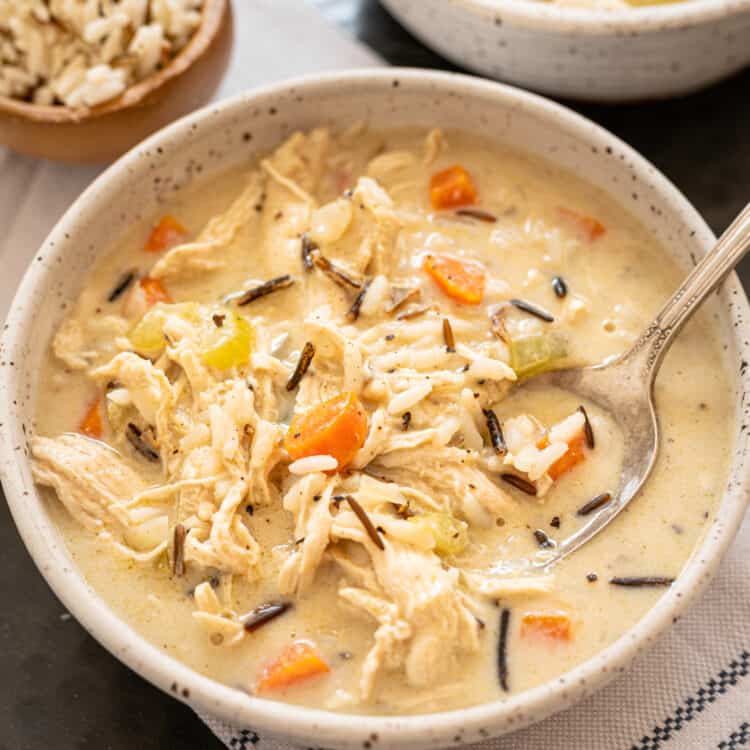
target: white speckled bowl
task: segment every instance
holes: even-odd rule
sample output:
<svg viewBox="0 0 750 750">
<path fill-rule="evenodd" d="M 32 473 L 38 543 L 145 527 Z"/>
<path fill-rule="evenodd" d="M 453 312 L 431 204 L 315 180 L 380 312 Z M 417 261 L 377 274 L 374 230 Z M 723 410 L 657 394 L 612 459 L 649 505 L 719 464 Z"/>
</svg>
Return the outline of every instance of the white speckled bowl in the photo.
<svg viewBox="0 0 750 750">
<path fill-rule="evenodd" d="M 732 276 L 712 304 L 726 337 L 738 403 L 736 440 L 731 476 L 723 503 L 703 541 L 675 583 L 640 622 L 614 644 L 559 679 L 508 699 L 464 710 L 419 717 L 360 717 L 312 710 L 256 698 L 212 681 L 188 668 L 145 641 L 110 610 L 77 571 L 30 477 L 27 440 L 33 426 L 33 402 L 41 359 L 66 304 L 75 297 L 93 261 L 109 247 L 113 237 L 151 211 L 157 200 L 169 200 L 171 191 L 187 183 L 205 179 L 267 151 L 293 130 L 327 123 L 342 127 L 363 118 L 377 127 L 416 125 L 461 128 L 485 135 L 494 132 L 499 141 L 543 156 L 604 188 L 642 221 L 685 268 L 713 242 L 712 233 L 684 197 L 644 159 L 608 132 L 556 104 L 512 88 L 467 77 L 433 72 L 379 69 L 310 77 L 254 91 L 198 112 L 157 133 L 111 166 L 68 210 L 35 256 L 15 299 L 0 343 L 0 468 L 3 484 L 16 524 L 36 564 L 63 603 L 100 643 L 142 676 L 190 705 L 240 726 L 327 748 L 360 749 L 365 742 L 385 748 L 429 748 L 465 743 L 517 729 L 571 705 L 624 670 L 638 652 L 648 647 L 705 587 L 735 534 L 749 499 L 748 431 L 741 430 L 741 395 L 750 385 L 750 371 L 739 363 L 750 358 L 747 301 L 736 278 Z"/>
<path fill-rule="evenodd" d="M 380 0 L 394 16 L 427 45 L 459 65 L 485 75 L 551 95 L 586 100 L 615 102 L 667 97 L 689 93 L 718 81 L 750 63 L 750 0 L 686 0 L 668 5 L 630 8 L 607 11 L 553 6 L 540 0 Z"/>
</svg>

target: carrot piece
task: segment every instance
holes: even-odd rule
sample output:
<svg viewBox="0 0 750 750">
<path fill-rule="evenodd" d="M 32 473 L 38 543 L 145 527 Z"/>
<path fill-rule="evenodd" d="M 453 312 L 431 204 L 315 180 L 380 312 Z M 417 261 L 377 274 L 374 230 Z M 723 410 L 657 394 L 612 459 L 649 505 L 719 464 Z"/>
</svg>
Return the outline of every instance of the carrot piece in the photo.
<svg viewBox="0 0 750 750">
<path fill-rule="evenodd" d="M 430 182 L 430 197 L 433 208 L 438 209 L 452 208 L 464 205 L 476 203 L 478 198 L 478 192 L 470 174 L 461 166 L 457 165 L 432 175 Z"/>
<path fill-rule="evenodd" d="M 568 641 L 572 639 L 573 634 L 571 621 L 567 614 L 558 612 L 558 613 L 527 612 L 522 616 L 521 631 L 521 637 L 539 636 L 551 639 Z"/>
<path fill-rule="evenodd" d="M 315 455 L 329 455 L 337 459 L 339 471 L 350 463 L 355 454 L 364 443 L 367 435 L 368 422 L 366 413 L 354 392 L 344 392 L 333 398 L 318 404 L 307 411 L 294 417 L 291 422 L 283 443 L 292 460 Z"/>
<path fill-rule="evenodd" d="M 606 228 L 599 220 L 594 217 L 584 215 L 563 207 L 558 209 L 561 216 L 572 224 L 588 242 L 592 242 L 606 233 Z"/>
<path fill-rule="evenodd" d="M 257 693 L 286 688 L 320 675 L 330 672 L 330 668 L 318 654 L 311 643 L 304 641 L 294 641 L 286 647 L 277 659 L 268 664 L 261 670 L 256 686 Z"/>
<path fill-rule="evenodd" d="M 145 296 L 148 306 L 152 306 L 160 302 L 171 303 L 172 300 L 166 289 L 160 280 L 149 277 L 143 277 L 139 283 L 141 288 Z"/>
<path fill-rule="evenodd" d="M 467 304 L 478 304 L 482 301 L 485 283 L 485 271 L 482 265 L 474 261 L 462 260 L 448 256 L 435 256 L 429 255 L 424 258 L 423 268 L 446 294 L 457 301 Z"/>
<path fill-rule="evenodd" d="M 179 223 L 173 216 L 165 215 L 153 228 L 144 246 L 144 250 L 148 252 L 161 252 L 170 248 L 180 243 L 186 239 L 188 235 L 188 230 Z"/>
<path fill-rule="evenodd" d="M 96 398 L 90 405 L 86 413 L 78 426 L 78 432 L 95 439 L 100 439 L 103 434 L 103 425 L 101 411 L 101 398 Z"/>
<path fill-rule="evenodd" d="M 585 441 L 585 435 L 582 433 L 568 443 L 568 451 L 552 464 L 547 471 L 548 474 L 553 481 L 557 479 L 575 466 L 585 460 L 585 453 L 584 449 Z"/>
</svg>

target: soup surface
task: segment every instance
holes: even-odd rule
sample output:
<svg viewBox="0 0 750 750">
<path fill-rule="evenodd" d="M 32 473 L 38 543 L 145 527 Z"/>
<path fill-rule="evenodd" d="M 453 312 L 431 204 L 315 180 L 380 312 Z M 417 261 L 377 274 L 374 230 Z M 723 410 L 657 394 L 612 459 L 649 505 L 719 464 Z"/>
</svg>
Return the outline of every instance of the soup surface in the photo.
<svg viewBox="0 0 750 750">
<path fill-rule="evenodd" d="M 585 8 L 595 10 L 621 10 L 629 8 L 671 4 L 682 1 L 683 0 L 545 0 L 543 1 L 559 7 L 578 8 Z"/>
<path fill-rule="evenodd" d="M 340 711 L 389 714 L 434 711 L 486 702 L 554 678 L 612 643 L 650 608 L 680 570 L 712 518 L 725 485 L 731 422 L 730 390 L 715 323 L 707 311 L 688 326 L 666 359 L 655 390 L 663 427 L 663 447 L 653 478 L 632 506 L 590 545 L 549 569 L 531 568 L 585 521 L 576 511 L 616 487 L 624 446 L 609 416 L 565 393 L 525 389 L 514 393 L 514 383 L 553 367 L 604 360 L 627 349 L 682 275 L 639 224 L 601 192 L 550 165 L 459 132 L 373 131 L 360 127 L 336 134 L 323 130 L 296 134 L 261 162 L 178 195 L 166 214 L 133 228 L 95 268 L 52 342 L 42 376 L 33 447 L 37 483 L 51 487 L 50 508 L 82 573 L 118 614 L 165 652 L 223 683 L 265 697 Z M 617 579 L 657 576 L 661 585 L 619 586 Z"/>
</svg>

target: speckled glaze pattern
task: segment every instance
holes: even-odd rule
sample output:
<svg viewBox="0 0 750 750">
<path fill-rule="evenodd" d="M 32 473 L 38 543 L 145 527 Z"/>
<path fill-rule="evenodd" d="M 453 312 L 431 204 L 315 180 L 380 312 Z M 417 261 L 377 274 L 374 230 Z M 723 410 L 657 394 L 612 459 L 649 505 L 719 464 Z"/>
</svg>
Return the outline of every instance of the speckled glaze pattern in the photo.
<svg viewBox="0 0 750 750">
<path fill-rule="evenodd" d="M 553 7 L 541 0 L 381 0 L 384 6 L 420 40 L 458 65 L 485 75 L 554 96 L 597 101 L 622 101 L 661 98 L 692 92 L 717 81 L 750 64 L 750 0 L 684 0 L 676 4 L 611 11 Z"/>
<path fill-rule="evenodd" d="M 730 277 L 710 306 L 726 336 L 726 356 L 734 372 L 737 409 L 734 457 L 727 492 L 706 536 L 675 583 L 635 627 L 601 653 L 556 680 L 507 699 L 464 710 L 414 717 L 363 717 L 335 714 L 256 698 L 210 680 L 170 658 L 118 619 L 76 570 L 30 476 L 28 439 L 33 430 L 33 400 L 40 364 L 49 340 L 96 258 L 110 248 L 113 237 L 172 196 L 181 186 L 200 182 L 267 151 L 294 130 L 324 124 L 342 127 L 363 119 L 376 127 L 412 125 L 458 128 L 483 134 L 494 133 L 498 141 L 542 156 L 605 189 L 643 223 L 685 268 L 714 242 L 712 232 L 684 197 L 650 164 L 613 135 L 559 105 L 513 88 L 462 76 L 415 70 L 384 69 L 356 71 L 304 78 L 251 92 L 191 115 L 148 139 L 107 170 L 70 208 L 41 247 L 22 282 L 0 340 L 0 474 L 16 524 L 37 566 L 66 607 L 106 648 L 146 679 L 201 711 L 262 734 L 267 733 L 307 746 L 313 736 L 317 746 L 350 750 L 365 747 L 428 749 L 470 743 L 520 728 L 570 706 L 624 671 L 638 653 L 650 646 L 708 583 L 739 525 L 750 497 L 748 446 L 750 406 L 744 398 L 750 387 L 747 301 L 735 276 Z"/>
</svg>

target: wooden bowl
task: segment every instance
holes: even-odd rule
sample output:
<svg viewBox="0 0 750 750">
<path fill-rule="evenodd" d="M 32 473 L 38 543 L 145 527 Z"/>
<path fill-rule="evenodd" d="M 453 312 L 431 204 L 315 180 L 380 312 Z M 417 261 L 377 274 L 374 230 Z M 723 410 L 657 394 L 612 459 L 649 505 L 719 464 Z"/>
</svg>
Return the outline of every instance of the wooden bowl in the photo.
<svg viewBox="0 0 750 750">
<path fill-rule="evenodd" d="M 70 162 L 104 162 L 113 160 L 154 131 L 204 104 L 218 87 L 228 63 L 232 44 L 232 14 L 229 0 L 205 0 L 201 25 L 186 45 L 163 69 L 130 87 L 117 98 L 94 107 L 71 108 L 63 106 L 42 106 L 0 96 L 0 143 L 17 152 L 35 157 Z"/>
</svg>

